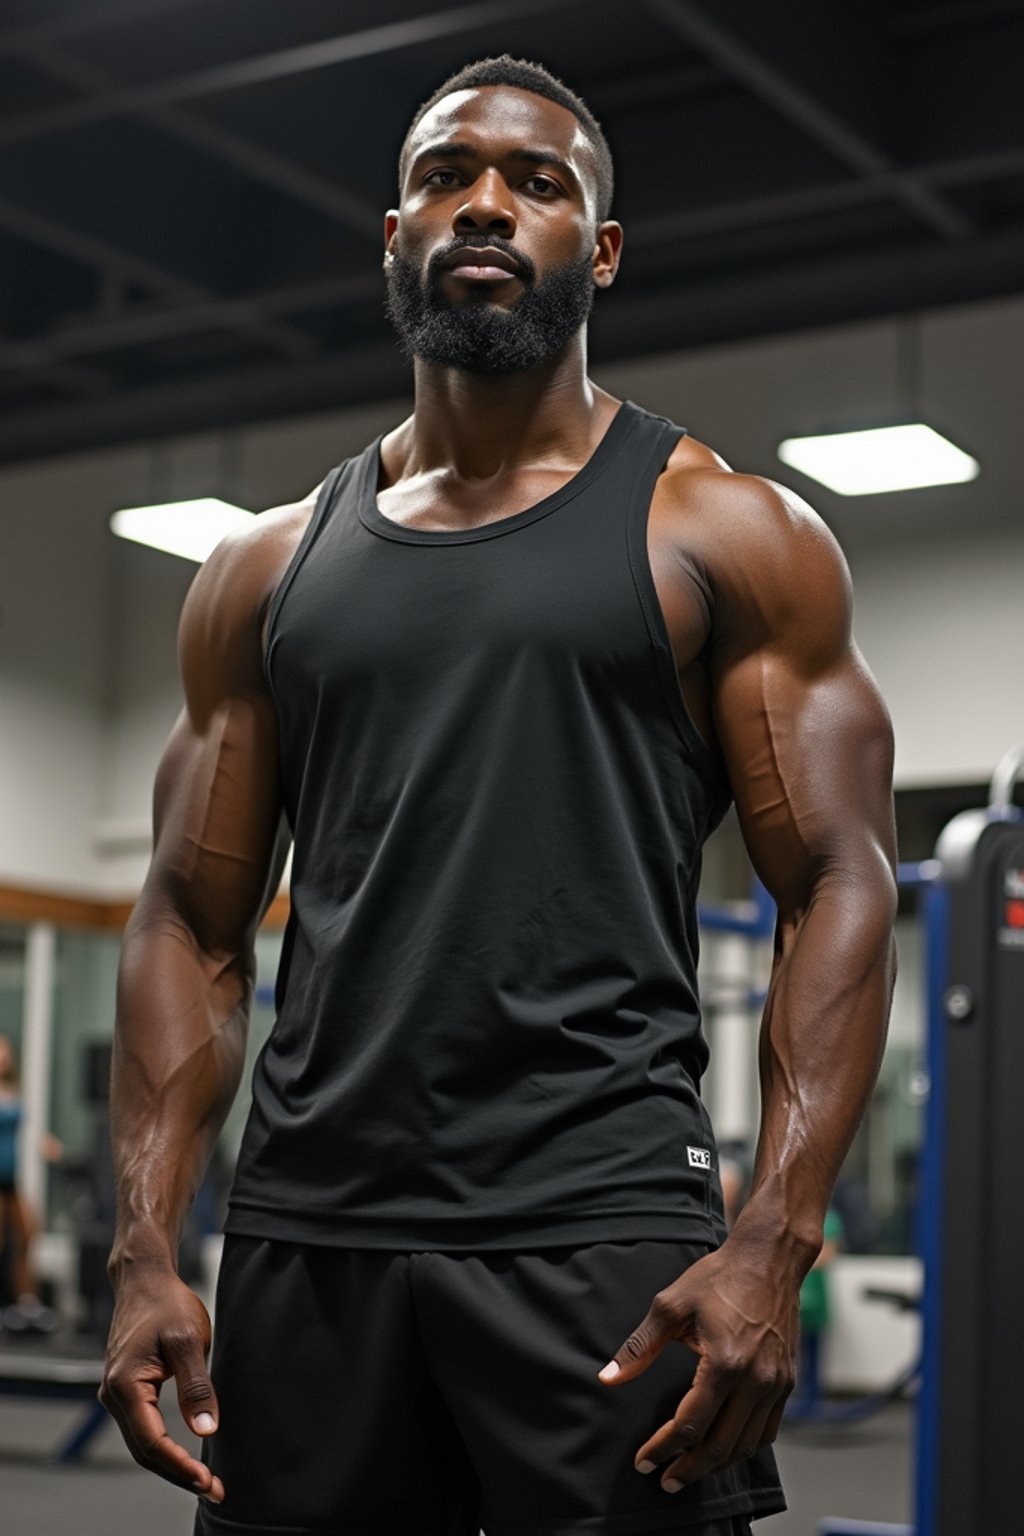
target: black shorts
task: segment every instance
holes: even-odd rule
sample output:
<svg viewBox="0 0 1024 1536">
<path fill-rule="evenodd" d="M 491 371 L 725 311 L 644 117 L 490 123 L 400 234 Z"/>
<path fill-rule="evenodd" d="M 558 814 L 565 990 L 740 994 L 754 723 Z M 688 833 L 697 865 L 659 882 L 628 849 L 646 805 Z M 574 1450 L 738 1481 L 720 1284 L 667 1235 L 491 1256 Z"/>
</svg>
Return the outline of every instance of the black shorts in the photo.
<svg viewBox="0 0 1024 1536">
<path fill-rule="evenodd" d="M 771 1450 L 671 1494 L 659 1486 L 664 1467 L 645 1477 L 633 1465 L 638 1448 L 673 1414 L 692 1377 L 696 1357 L 671 1342 L 640 1377 L 616 1389 L 597 1381 L 597 1373 L 644 1318 L 654 1296 L 708 1250 L 703 1245 L 661 1240 L 618 1241 L 529 1251 L 405 1252 L 303 1245 L 228 1234 L 218 1280 L 211 1371 L 220 1406 L 220 1429 L 203 1444 L 203 1460 L 224 1482 L 223 1504 L 198 1503 L 195 1536 L 479 1536 L 592 1536 L 684 1530 L 688 1536 L 746 1536 L 749 1518 L 786 1508 Z"/>
</svg>

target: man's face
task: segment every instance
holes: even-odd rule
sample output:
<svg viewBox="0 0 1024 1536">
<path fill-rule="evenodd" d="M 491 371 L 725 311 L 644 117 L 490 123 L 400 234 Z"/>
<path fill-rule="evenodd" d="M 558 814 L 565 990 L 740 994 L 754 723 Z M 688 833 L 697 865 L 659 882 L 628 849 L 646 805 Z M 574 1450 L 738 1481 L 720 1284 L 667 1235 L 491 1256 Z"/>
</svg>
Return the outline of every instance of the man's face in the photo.
<svg viewBox="0 0 1024 1536">
<path fill-rule="evenodd" d="M 403 169 L 400 209 L 387 215 L 387 308 L 408 352 L 426 361 L 475 373 L 508 373 L 532 368 L 561 352 L 588 318 L 595 286 L 608 286 L 616 272 L 621 235 L 618 224 L 596 222 L 596 158 L 577 118 L 564 107 L 527 91 L 504 87 L 486 87 L 451 93 L 422 118 L 409 142 Z"/>
</svg>

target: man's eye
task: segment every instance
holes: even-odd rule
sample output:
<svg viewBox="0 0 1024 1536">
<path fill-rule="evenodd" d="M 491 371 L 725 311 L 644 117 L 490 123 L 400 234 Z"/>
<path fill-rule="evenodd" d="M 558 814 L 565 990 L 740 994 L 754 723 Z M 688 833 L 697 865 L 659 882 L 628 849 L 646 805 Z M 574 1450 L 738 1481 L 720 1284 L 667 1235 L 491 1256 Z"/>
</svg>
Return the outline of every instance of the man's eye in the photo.
<svg viewBox="0 0 1024 1536">
<path fill-rule="evenodd" d="M 457 174 L 452 170 L 440 168 L 432 171 L 424 178 L 425 183 L 448 187 L 456 184 L 458 180 Z"/>
<path fill-rule="evenodd" d="M 549 177 L 542 175 L 534 175 L 527 181 L 526 186 L 532 190 L 545 195 L 558 192 L 558 185 Z"/>
</svg>

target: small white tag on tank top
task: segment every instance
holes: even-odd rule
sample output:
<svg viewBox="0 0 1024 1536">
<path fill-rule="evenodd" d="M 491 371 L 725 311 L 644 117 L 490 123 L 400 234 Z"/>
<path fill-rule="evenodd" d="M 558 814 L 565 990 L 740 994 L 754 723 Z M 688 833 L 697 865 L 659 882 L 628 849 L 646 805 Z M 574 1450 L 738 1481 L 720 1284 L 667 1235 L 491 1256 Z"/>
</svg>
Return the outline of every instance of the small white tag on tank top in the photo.
<svg viewBox="0 0 1024 1536">
<path fill-rule="evenodd" d="M 690 1168 L 698 1168 L 705 1171 L 711 1171 L 711 1154 L 708 1149 L 689 1146 L 687 1149 Z"/>
</svg>

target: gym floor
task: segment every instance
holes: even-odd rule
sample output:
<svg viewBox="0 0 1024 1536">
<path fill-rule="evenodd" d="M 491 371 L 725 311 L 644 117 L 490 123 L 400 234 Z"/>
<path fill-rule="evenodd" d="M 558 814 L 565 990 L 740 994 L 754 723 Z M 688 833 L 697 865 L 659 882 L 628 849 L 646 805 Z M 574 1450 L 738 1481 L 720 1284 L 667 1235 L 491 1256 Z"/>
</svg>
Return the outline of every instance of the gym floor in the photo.
<svg viewBox="0 0 1024 1536">
<path fill-rule="evenodd" d="M 46 1536 L 73 1531 L 76 1536 L 111 1536 L 111 1532 L 146 1532 L 146 1536 L 191 1536 L 192 1498 L 138 1468 L 128 1455 L 112 1423 L 102 1429 L 77 1466 L 52 1466 L 46 1456 L 82 1411 L 80 1405 L 0 1398 L 0 1481 L 3 1485 L 4 1536 Z M 778 1451 L 791 1510 L 754 1527 L 765 1536 L 815 1536 L 818 1520 L 826 1515 L 897 1522 L 909 1520 L 913 1416 L 909 1404 L 897 1404 L 864 1423 L 843 1429 L 801 1427 L 784 1430 Z M 189 1443 L 172 1397 L 163 1405 L 171 1433 Z"/>
</svg>

